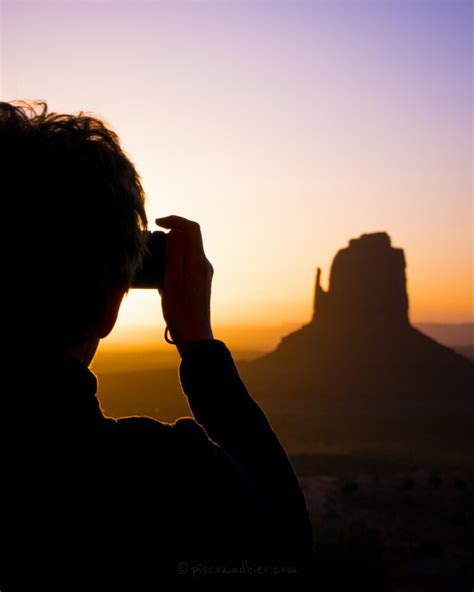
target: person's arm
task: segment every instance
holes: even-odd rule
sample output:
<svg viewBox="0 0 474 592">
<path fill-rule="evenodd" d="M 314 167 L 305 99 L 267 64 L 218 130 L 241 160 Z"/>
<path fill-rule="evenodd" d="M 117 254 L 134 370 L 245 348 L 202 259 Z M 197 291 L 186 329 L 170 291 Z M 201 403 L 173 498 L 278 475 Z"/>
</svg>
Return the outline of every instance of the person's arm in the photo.
<svg viewBox="0 0 474 592">
<path fill-rule="evenodd" d="M 176 215 L 156 219 L 158 225 L 171 229 L 167 236 L 166 247 L 166 270 L 163 287 L 158 290 L 161 296 L 164 320 L 182 358 L 179 370 L 181 385 L 197 421 L 219 449 L 232 459 L 248 486 L 250 493 L 249 515 L 256 507 L 261 508 L 261 518 L 247 535 L 264 536 L 265 544 L 272 556 L 307 558 L 312 553 L 313 533 L 304 497 L 290 461 L 261 409 L 249 394 L 238 373 L 229 350 L 223 342 L 214 338 L 211 326 L 211 314 L 210 303 L 213 268 L 206 256 L 199 224 Z M 213 463 L 216 468 L 214 483 L 220 478 L 219 464 Z M 245 503 L 236 500 L 231 512 Z"/>
<path fill-rule="evenodd" d="M 269 512 L 279 526 L 282 549 L 293 549 L 297 556 L 310 556 L 313 546 L 313 531 L 309 518 L 305 498 L 289 459 L 262 410 L 252 398 L 240 377 L 230 351 L 222 340 L 210 339 L 190 343 L 182 358 L 179 369 L 181 386 L 188 398 L 190 407 L 196 419 L 212 440 L 226 451 L 255 485 L 255 490 L 260 498 L 264 499 Z M 278 541 L 273 542 L 278 548 Z"/>
</svg>

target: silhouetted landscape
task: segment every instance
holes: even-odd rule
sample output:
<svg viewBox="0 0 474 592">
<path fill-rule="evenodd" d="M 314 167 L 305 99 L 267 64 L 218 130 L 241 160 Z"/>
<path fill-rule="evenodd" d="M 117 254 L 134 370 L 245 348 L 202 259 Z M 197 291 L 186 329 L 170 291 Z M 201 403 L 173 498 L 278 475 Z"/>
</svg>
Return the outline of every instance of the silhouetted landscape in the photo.
<svg viewBox="0 0 474 592">
<path fill-rule="evenodd" d="M 240 373 L 253 396 L 265 410 L 290 453 L 351 450 L 370 447 L 392 450 L 412 445 L 432 447 L 442 439 L 444 453 L 449 442 L 463 446 L 472 443 L 471 416 L 473 409 L 474 364 L 468 358 L 471 347 L 467 342 L 472 325 L 451 328 L 434 324 L 427 326 L 431 333 L 444 334 L 446 341 L 464 342 L 456 351 L 425 334 L 410 323 L 403 250 L 393 248 L 387 233 L 374 233 L 351 240 L 349 247 L 339 251 L 332 266 L 328 293 L 321 288 L 319 268 L 316 277 L 313 317 L 310 322 L 284 337 L 274 351 L 261 355 L 248 353 L 247 360 L 233 352 Z M 144 414 L 170 422 L 189 411 L 178 381 L 176 351 L 165 355 L 157 351 L 139 352 L 121 353 L 120 365 L 128 371 L 101 372 L 100 352 L 94 366 L 99 375 L 101 401 L 106 412 L 113 416 Z"/>
<path fill-rule="evenodd" d="M 263 589 L 277 580 L 319 592 L 474 592 L 474 388 L 473 145 L 473 0 L 98 0 L 7 0 L 1 3 L 1 57 L 0 142 L 2 146 L 7 294 L 7 387 L 3 402 L 3 435 L 0 592 L 157 591 L 176 581 L 251 581 Z M 251 570 L 233 567 L 241 559 L 255 564 Z"/>
<path fill-rule="evenodd" d="M 320 269 L 316 278 L 314 313 L 311 322 L 284 338 L 276 350 L 255 360 L 239 364 L 241 373 L 250 389 L 270 412 L 276 427 L 284 437 L 290 450 L 317 450 L 321 440 L 343 444 L 352 450 L 361 446 L 382 446 L 387 450 L 412 446 L 434 448 L 441 440 L 444 447 L 474 443 L 470 422 L 474 409 L 474 364 L 464 356 L 430 338 L 412 326 L 409 320 L 404 250 L 393 248 L 387 233 L 374 233 L 351 240 L 348 247 L 338 252 L 332 265 L 329 291 L 325 292 L 319 284 Z M 319 434 L 317 443 L 312 439 L 315 432 Z"/>
<path fill-rule="evenodd" d="M 266 414 L 291 457 L 305 491 L 316 534 L 319 556 L 318 573 L 330 573 L 332 562 L 347 560 L 368 586 L 384 578 L 390 590 L 419 590 L 422 582 L 430 582 L 430 590 L 457 589 L 473 578 L 471 544 L 474 504 L 474 476 L 473 471 L 474 365 L 472 361 L 472 324 L 453 326 L 432 323 L 414 327 L 410 322 L 403 249 L 392 247 L 388 234 L 381 232 L 355 238 L 333 258 L 328 292 L 320 286 L 321 269 L 317 269 L 312 320 L 284 337 L 276 349 L 265 354 L 233 355 L 243 380 Z M 130 352 L 127 371 L 111 371 L 105 356 L 94 364 L 99 376 L 99 395 L 106 415 L 146 415 L 170 422 L 190 412 L 178 382 L 177 359 L 173 353 L 163 357 L 158 351 Z"/>
</svg>

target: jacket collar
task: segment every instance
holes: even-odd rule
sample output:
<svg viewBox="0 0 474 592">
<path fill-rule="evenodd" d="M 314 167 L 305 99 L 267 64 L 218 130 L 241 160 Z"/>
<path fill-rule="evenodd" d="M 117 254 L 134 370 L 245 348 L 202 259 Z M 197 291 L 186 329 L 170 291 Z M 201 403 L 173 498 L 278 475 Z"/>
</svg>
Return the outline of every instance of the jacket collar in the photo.
<svg viewBox="0 0 474 592">
<path fill-rule="evenodd" d="M 49 351 L 27 356 L 19 356 L 14 362 L 10 369 L 13 380 L 12 385 L 13 393 L 7 398 L 13 406 L 13 417 L 20 417 L 29 423 L 38 421 L 44 423 L 63 422 L 71 426 L 76 425 L 86 427 L 104 418 L 97 395 L 97 378 L 88 368 L 66 351 L 53 351 Z"/>
</svg>

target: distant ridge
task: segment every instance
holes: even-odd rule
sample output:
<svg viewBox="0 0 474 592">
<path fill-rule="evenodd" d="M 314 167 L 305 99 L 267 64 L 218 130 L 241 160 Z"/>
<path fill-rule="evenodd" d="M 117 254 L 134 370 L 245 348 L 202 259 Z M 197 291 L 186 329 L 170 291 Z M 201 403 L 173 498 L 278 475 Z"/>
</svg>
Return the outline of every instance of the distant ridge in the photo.
<svg viewBox="0 0 474 592">
<path fill-rule="evenodd" d="M 443 344 L 454 348 L 457 347 L 474 347 L 474 323 L 446 323 L 427 322 L 423 323 L 414 323 L 415 326 L 421 331 Z"/>
</svg>

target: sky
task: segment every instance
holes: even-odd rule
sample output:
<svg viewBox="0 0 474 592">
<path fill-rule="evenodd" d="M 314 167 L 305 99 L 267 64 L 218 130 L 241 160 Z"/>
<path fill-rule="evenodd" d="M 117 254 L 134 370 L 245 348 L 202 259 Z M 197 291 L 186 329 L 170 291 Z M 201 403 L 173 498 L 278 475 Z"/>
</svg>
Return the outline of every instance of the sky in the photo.
<svg viewBox="0 0 474 592">
<path fill-rule="evenodd" d="M 147 197 L 147 213 L 152 224 L 156 217 L 175 214 L 200 222 L 207 257 L 213 265 L 212 318 L 213 326 L 303 324 L 311 320 L 316 267 L 322 267 L 322 286 L 327 288 L 331 263 L 337 251 L 365 232 L 387 231 L 394 246 L 405 249 L 411 321 L 474 322 L 473 281 L 472 134 L 472 48 L 473 4 L 469 1 L 444 0 L 364 1 L 140 1 L 19 1 L 1 2 L 0 100 L 45 99 L 51 111 L 75 113 L 85 111 L 103 117 L 119 134 L 123 147 L 140 172 Z M 131 291 L 122 306 L 116 335 L 165 329 L 158 293 L 146 291 Z"/>
</svg>

